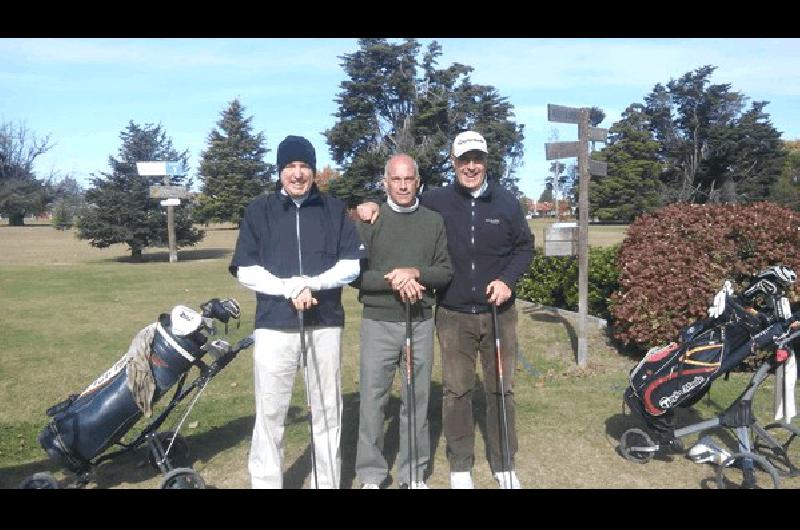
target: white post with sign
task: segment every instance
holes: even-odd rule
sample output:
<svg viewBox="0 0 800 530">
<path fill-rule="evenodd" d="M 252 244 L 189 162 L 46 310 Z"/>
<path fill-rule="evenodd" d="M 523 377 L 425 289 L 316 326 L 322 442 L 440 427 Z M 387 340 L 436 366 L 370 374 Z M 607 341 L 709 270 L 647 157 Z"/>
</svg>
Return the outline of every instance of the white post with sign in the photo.
<svg viewBox="0 0 800 530">
<path fill-rule="evenodd" d="M 140 176 L 158 176 L 164 178 L 164 186 L 150 186 L 150 198 L 161 199 L 161 205 L 167 208 L 167 215 L 169 250 L 169 263 L 178 262 L 175 228 L 174 207 L 180 205 L 180 198 L 188 198 L 188 191 L 183 186 L 170 186 L 170 176 L 177 175 L 182 175 L 186 173 L 182 163 L 178 161 L 145 161 L 136 163 L 137 171 Z"/>
</svg>

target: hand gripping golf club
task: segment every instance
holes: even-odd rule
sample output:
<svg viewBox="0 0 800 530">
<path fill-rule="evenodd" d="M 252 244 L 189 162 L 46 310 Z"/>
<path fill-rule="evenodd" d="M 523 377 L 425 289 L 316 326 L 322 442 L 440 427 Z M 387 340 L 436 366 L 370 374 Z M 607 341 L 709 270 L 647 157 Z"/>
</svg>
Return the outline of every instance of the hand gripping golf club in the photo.
<svg viewBox="0 0 800 530">
<path fill-rule="evenodd" d="M 298 310 L 298 317 L 300 333 L 300 344 L 304 371 L 306 399 L 309 421 L 309 425 L 311 449 L 311 457 L 314 480 L 314 488 L 318 489 L 317 469 L 316 462 L 315 446 L 313 428 L 313 419 L 311 402 L 310 397 L 310 381 L 308 372 L 307 353 L 304 324 L 304 314 L 303 310 Z"/>
<path fill-rule="evenodd" d="M 412 343 L 411 301 L 405 300 L 406 320 L 405 351 L 406 361 L 406 366 L 407 414 L 409 476 L 409 489 L 412 489 L 415 482 L 414 479 L 417 473 L 416 456 L 416 415 L 414 381 L 413 369 L 414 371 Z"/>
<path fill-rule="evenodd" d="M 502 416 L 502 424 L 501 435 L 503 439 L 503 446 L 505 450 L 505 454 L 506 470 L 504 474 L 506 475 L 506 484 L 509 490 L 512 486 L 511 479 L 511 460 L 508 437 L 508 425 L 505 398 L 505 389 L 501 353 L 499 328 L 497 314 L 497 307 L 494 303 L 489 303 L 492 312 L 493 330 L 495 341 L 496 364 L 500 390 L 500 396 Z"/>
</svg>

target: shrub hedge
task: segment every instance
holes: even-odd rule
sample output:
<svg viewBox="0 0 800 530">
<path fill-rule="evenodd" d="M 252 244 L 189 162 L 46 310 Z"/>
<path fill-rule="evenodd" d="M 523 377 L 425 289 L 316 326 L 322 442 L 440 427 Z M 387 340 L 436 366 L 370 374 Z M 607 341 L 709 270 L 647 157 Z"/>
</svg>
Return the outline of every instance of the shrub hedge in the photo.
<svg viewBox="0 0 800 530">
<path fill-rule="evenodd" d="M 628 229 L 620 251 L 617 264 L 620 271 L 619 288 L 609 297 L 615 337 L 627 345 L 643 349 L 675 339 L 681 327 L 707 315 L 706 310 L 725 279 L 731 280 L 737 293 L 747 286 L 751 277 L 767 266 L 781 263 L 800 272 L 800 214 L 775 203 L 761 202 L 748 204 L 723 204 L 715 205 L 673 204 L 637 218 Z"/>
</svg>

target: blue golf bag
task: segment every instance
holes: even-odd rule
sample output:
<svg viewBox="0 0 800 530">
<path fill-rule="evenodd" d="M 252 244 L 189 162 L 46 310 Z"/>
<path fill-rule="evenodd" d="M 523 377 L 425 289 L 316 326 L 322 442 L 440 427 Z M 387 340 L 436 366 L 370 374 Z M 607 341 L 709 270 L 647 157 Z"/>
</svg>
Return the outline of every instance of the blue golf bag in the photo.
<svg viewBox="0 0 800 530">
<path fill-rule="evenodd" d="M 213 299 L 202 306 L 203 315 L 185 306 L 176 306 L 171 313 L 162 313 L 156 322 L 139 332 L 128 353 L 78 395 L 74 394 L 47 410 L 47 414 L 51 419 L 37 439 L 52 460 L 76 473 L 85 472 L 94 464 L 93 460 L 122 438 L 145 413 L 150 414 L 150 405 L 156 403 L 193 365 L 204 366 L 200 359 L 208 352 L 217 353 L 209 346 L 217 341 L 209 342 L 205 333 L 214 334 L 213 317 L 227 323 L 228 318 L 239 318 L 239 307 L 234 299 Z M 133 360 L 131 353 L 138 338 L 144 354 Z"/>
</svg>

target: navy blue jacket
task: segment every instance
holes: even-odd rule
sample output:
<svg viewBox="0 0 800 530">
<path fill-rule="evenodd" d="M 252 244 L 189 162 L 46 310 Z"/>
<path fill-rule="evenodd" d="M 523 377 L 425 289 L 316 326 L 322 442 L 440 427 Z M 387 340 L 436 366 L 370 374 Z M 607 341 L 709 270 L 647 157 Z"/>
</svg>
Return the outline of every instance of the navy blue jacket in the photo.
<svg viewBox="0 0 800 530">
<path fill-rule="evenodd" d="M 437 290 L 438 305 L 460 312 L 477 313 L 489 312 L 485 287 L 492 281 L 500 278 L 512 291 L 512 297 L 497 310 L 502 311 L 511 306 L 515 299 L 514 289 L 519 278 L 528 271 L 533 255 L 533 237 L 517 198 L 494 181 L 489 181 L 486 191 L 475 200 L 458 181 L 447 187 L 430 189 L 421 195 L 421 204 L 441 214 L 445 223 L 448 247 L 454 273 L 451 282 L 446 288 Z"/>
<path fill-rule="evenodd" d="M 344 202 L 320 193 L 316 185 L 312 185 L 307 198 L 298 209 L 291 198 L 278 192 L 256 197 L 246 208 L 235 250 L 229 269 L 235 277 L 238 267 L 260 265 L 275 276 L 284 279 L 299 275 L 316 276 L 329 269 L 341 259 L 360 259 L 367 256 L 352 220 L 348 216 Z M 255 328 L 299 330 L 297 313 L 291 301 L 282 296 L 256 293 L 257 304 Z M 320 303 L 304 312 L 304 325 L 309 326 L 344 326 L 344 311 L 341 301 L 341 288 L 317 291 L 313 295 Z"/>
</svg>

